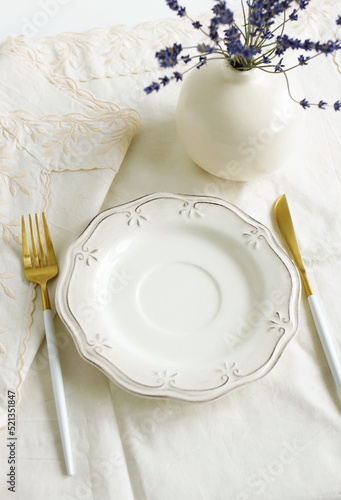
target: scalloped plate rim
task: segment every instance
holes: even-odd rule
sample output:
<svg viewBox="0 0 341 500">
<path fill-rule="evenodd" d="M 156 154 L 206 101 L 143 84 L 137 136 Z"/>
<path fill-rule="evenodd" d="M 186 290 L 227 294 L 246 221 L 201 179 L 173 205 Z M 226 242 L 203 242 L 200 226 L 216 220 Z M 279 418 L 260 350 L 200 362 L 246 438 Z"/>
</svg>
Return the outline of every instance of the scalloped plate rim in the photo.
<svg viewBox="0 0 341 500">
<path fill-rule="evenodd" d="M 274 368 L 290 341 L 295 337 L 299 324 L 299 301 L 301 293 L 301 284 L 297 270 L 292 261 L 271 232 L 266 226 L 250 216 L 237 206 L 219 197 L 201 195 L 164 193 L 151 193 L 102 211 L 92 218 L 85 228 L 69 247 L 62 263 L 60 277 L 57 284 L 56 293 L 56 305 L 57 311 L 62 321 L 68 329 L 81 357 L 101 371 L 111 380 L 123 389 L 138 396 L 156 398 L 164 398 L 190 402 L 206 402 L 215 400 L 234 390 L 264 377 Z M 233 384 L 223 383 L 218 387 L 207 389 L 183 390 L 179 388 L 170 386 L 162 387 L 149 387 L 136 381 L 132 380 L 113 365 L 106 366 L 100 356 L 90 356 L 88 351 L 79 340 L 79 336 L 83 333 L 82 328 L 73 317 L 65 298 L 67 287 L 72 274 L 70 270 L 72 256 L 81 243 L 94 233 L 103 219 L 123 210 L 137 206 L 142 202 L 154 202 L 165 199 L 175 199 L 180 201 L 203 202 L 219 205 L 232 211 L 241 219 L 258 227 L 265 233 L 270 247 L 287 268 L 292 282 L 292 289 L 289 301 L 289 307 L 291 311 L 291 330 L 289 334 L 280 338 L 268 360 L 256 370 L 244 377 L 237 379 Z"/>
</svg>

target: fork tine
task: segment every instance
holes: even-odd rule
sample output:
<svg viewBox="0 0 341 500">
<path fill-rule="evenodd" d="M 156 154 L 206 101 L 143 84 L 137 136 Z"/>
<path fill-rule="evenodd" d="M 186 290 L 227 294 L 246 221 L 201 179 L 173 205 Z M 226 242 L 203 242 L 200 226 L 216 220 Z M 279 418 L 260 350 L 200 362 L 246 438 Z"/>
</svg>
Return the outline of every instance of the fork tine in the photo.
<svg viewBox="0 0 341 500">
<path fill-rule="evenodd" d="M 32 267 L 32 264 L 30 252 L 27 235 L 26 229 L 25 220 L 24 216 L 21 217 L 22 237 L 22 255 L 24 264 L 24 268 Z"/>
<path fill-rule="evenodd" d="M 41 233 L 39 223 L 38 216 L 39 215 L 35 214 L 35 218 L 36 228 L 38 243 L 38 255 L 39 261 L 41 266 L 46 266 L 46 262 L 44 250 L 42 242 Z"/>
<path fill-rule="evenodd" d="M 42 218 L 45 236 L 46 246 L 47 250 L 47 254 L 49 265 L 57 265 L 53 244 L 48 225 L 46 219 L 44 211 L 42 214 Z"/>
<path fill-rule="evenodd" d="M 33 261 L 33 266 L 35 267 L 39 267 L 39 261 L 38 256 L 35 239 L 33 227 L 32 218 L 30 214 L 29 216 L 29 222 L 31 238 L 32 247 Z"/>
</svg>

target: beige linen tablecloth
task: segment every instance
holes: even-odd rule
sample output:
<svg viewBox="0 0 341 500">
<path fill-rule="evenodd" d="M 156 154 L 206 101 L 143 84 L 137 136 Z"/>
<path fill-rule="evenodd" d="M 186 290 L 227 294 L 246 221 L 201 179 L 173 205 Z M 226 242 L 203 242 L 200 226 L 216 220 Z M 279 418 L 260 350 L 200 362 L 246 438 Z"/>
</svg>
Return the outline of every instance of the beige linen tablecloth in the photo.
<svg viewBox="0 0 341 500">
<path fill-rule="evenodd" d="M 94 367 L 81 359 L 68 332 L 56 316 L 56 324 L 69 414 L 76 474 L 69 479 L 65 474 L 48 365 L 38 293 L 25 282 L 21 268 L 19 214 L 46 210 L 60 261 L 68 244 L 73 241 L 92 216 L 100 210 L 149 193 L 162 191 L 214 195 L 234 203 L 278 234 L 272 211 L 275 199 L 284 191 L 289 197 L 307 267 L 339 350 L 341 258 L 340 221 L 341 113 L 311 109 L 303 112 L 305 123 L 301 133 L 302 149 L 290 166 L 250 183 L 225 182 L 204 172 L 188 159 L 179 141 L 173 116 L 180 84 L 174 84 L 153 95 L 144 96 L 143 88 L 165 72 L 157 70 L 154 51 L 174 41 L 188 42 L 194 31 L 183 19 L 141 25 L 133 29 L 122 26 L 34 41 L 21 38 L 9 39 L 0 50 L 1 174 L 0 198 L 2 205 L 0 217 L 2 234 L 0 268 L 1 297 L 0 344 L 2 430 L 0 444 L 0 498 L 79 500 L 88 499 L 183 500 L 341 500 L 341 443 L 341 406 L 304 296 L 301 302 L 299 331 L 272 372 L 263 379 L 238 390 L 217 401 L 202 405 L 140 398 L 122 391 Z M 319 59 L 298 73 L 307 99 L 334 101 L 341 98 L 341 56 Z M 337 2 L 331 0 L 311 7 L 299 29 L 299 36 L 326 39 L 336 36 Z M 8 470 L 7 390 L 17 394 L 16 494 L 8 490 L 7 477 Z"/>
<path fill-rule="evenodd" d="M 16 390 L 19 397 L 23 380 L 43 337 L 41 322 L 41 307 L 38 314 L 33 315 L 36 292 L 34 287 L 29 287 L 23 278 L 22 265 L 20 261 L 21 243 L 20 215 L 46 210 L 56 245 L 56 250 L 62 252 L 92 216 L 97 213 L 116 174 L 139 122 L 139 114 L 134 110 L 122 108 L 114 102 L 96 98 L 91 92 L 80 87 L 75 75 L 69 76 L 59 73 L 65 52 L 65 44 L 60 40 L 54 40 L 49 43 L 27 43 L 21 38 L 8 40 L 2 47 L 0 54 L 0 135 L 1 223 L 1 263 L 0 274 L 2 311 L 0 325 L 1 376 L 0 380 L 1 422 L 5 423 L 6 389 Z"/>
</svg>

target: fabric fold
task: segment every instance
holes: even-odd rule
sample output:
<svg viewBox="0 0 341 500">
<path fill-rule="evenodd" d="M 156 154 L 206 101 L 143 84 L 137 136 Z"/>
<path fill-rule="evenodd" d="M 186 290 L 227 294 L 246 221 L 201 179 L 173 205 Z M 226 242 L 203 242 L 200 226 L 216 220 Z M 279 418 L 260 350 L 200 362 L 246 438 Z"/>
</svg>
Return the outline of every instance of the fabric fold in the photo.
<svg viewBox="0 0 341 500">
<path fill-rule="evenodd" d="M 0 337 L 0 397 L 1 425 L 5 424 L 6 398 L 7 390 L 15 391 L 19 399 L 21 384 L 45 334 L 41 318 L 40 294 L 26 280 L 23 273 L 21 258 L 21 239 L 20 216 L 45 210 L 59 260 L 70 242 L 75 238 L 93 216 L 97 214 L 116 175 L 139 123 L 139 115 L 136 111 L 122 107 L 112 101 L 100 101 L 88 90 L 82 89 L 76 79 L 55 74 L 50 55 L 51 50 L 57 60 L 63 57 L 62 47 L 57 44 L 46 46 L 40 60 L 31 49 L 18 54 L 14 49 L 18 40 L 10 38 L 0 50 L 0 202 L 1 206 L 0 221 L 0 286 L 1 302 Z"/>
</svg>

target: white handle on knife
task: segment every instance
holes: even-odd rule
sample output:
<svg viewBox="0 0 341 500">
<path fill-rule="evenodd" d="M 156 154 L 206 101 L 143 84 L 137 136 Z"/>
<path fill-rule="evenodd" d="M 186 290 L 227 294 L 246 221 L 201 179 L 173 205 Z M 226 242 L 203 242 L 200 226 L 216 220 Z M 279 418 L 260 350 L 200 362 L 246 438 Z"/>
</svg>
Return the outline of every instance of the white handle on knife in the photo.
<svg viewBox="0 0 341 500">
<path fill-rule="evenodd" d="M 70 435 L 68 422 L 67 411 L 64 388 L 56 338 L 52 310 L 48 309 L 43 311 L 49 361 L 55 402 L 60 433 L 67 473 L 71 477 L 74 473 L 72 455 Z"/>
<path fill-rule="evenodd" d="M 325 320 L 317 298 L 314 294 L 308 296 L 308 301 L 313 317 L 319 336 L 326 357 L 335 382 L 340 396 L 341 396 L 341 361 L 337 355 L 336 351 L 331 334 L 329 332 L 327 324 Z"/>
</svg>

